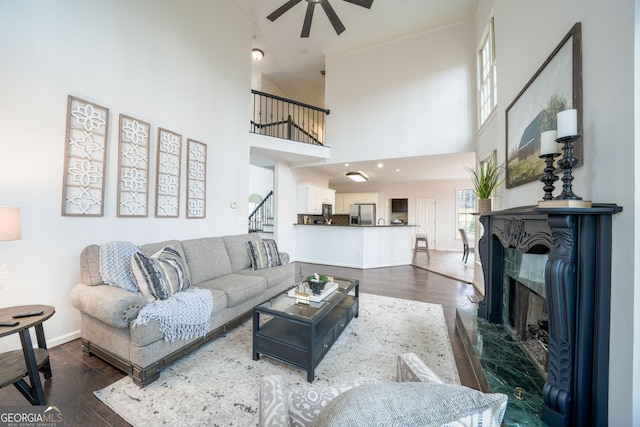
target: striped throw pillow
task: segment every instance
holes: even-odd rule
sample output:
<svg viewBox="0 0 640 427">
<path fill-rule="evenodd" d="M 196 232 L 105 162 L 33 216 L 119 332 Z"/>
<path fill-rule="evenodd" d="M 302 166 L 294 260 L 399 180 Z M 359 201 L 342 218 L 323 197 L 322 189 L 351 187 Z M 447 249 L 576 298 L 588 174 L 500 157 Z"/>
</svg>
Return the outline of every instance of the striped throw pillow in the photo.
<svg viewBox="0 0 640 427">
<path fill-rule="evenodd" d="M 168 299 L 171 295 L 189 288 L 191 284 L 187 267 L 176 249 L 170 246 L 167 246 L 150 256 L 138 251 L 132 256 L 131 267 L 139 289 L 144 296 L 151 297 L 162 300 Z"/>
<path fill-rule="evenodd" d="M 278 250 L 276 242 L 270 239 L 266 239 L 261 241 L 247 241 L 247 247 L 249 256 L 251 260 L 253 270 L 256 270 L 273 267 L 281 265 L 282 263 Z"/>
</svg>

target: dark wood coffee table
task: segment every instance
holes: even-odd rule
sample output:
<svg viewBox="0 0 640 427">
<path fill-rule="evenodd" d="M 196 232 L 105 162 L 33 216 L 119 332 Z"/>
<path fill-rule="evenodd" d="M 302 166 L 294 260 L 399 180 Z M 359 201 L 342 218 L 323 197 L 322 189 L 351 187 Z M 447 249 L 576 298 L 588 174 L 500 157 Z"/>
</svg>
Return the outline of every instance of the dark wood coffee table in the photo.
<svg viewBox="0 0 640 427">
<path fill-rule="evenodd" d="M 297 367 L 307 370 L 307 382 L 313 382 L 315 369 L 345 328 L 354 317 L 358 317 L 359 303 L 359 281 L 345 278 L 334 278 L 334 282 L 338 284 L 338 288 L 321 301 L 302 304 L 285 292 L 253 308 L 253 359 L 258 361 L 260 353 Z"/>
</svg>

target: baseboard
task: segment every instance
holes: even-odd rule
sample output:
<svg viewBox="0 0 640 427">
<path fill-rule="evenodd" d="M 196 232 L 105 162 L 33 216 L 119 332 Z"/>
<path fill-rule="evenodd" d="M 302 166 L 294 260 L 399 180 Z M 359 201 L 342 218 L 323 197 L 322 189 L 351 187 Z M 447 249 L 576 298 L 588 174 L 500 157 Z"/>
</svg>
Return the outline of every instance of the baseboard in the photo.
<svg viewBox="0 0 640 427">
<path fill-rule="evenodd" d="M 77 339 L 81 337 L 81 330 L 77 330 L 70 333 L 50 339 L 47 339 L 47 347 L 50 348 L 58 346 Z M 46 334 L 46 324 L 45 326 L 45 336 Z"/>
</svg>

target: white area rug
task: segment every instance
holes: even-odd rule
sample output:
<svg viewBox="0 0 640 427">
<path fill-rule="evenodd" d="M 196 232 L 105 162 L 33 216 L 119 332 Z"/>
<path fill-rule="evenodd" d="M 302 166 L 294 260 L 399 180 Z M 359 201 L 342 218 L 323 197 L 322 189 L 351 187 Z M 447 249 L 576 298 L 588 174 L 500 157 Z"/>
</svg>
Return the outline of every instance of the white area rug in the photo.
<svg viewBox="0 0 640 427">
<path fill-rule="evenodd" d="M 164 369 L 159 379 L 142 389 L 138 388 L 128 376 L 105 388 L 95 392 L 96 396 L 127 421 L 135 426 L 157 426 L 161 425 L 180 426 L 254 426 L 258 424 L 259 388 L 261 377 L 277 373 L 284 377 L 288 388 L 307 387 L 306 372 L 263 356 L 257 361 L 252 360 L 252 319 L 221 337 L 215 339 L 195 352 Z M 370 380 L 395 381 L 396 355 L 413 351 L 447 382 L 459 384 L 459 377 L 441 306 L 437 305 L 360 293 L 359 317 L 353 319 L 316 369 L 314 384 L 333 385 Z"/>
</svg>

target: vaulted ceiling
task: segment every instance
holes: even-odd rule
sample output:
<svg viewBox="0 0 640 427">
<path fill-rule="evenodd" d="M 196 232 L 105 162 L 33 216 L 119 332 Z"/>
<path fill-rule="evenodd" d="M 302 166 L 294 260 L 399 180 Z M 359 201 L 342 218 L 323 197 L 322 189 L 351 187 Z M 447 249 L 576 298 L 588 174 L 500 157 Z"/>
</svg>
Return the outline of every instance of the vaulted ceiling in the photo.
<svg viewBox="0 0 640 427">
<path fill-rule="evenodd" d="M 324 66 L 326 58 L 356 51 L 469 19 L 474 15 L 477 0 L 374 0 L 369 10 L 348 0 L 314 0 L 320 3 L 314 7 L 313 17 L 308 28 L 308 37 L 301 37 L 310 0 L 230 0 L 253 24 L 253 47 L 263 50 L 264 58 L 260 61 L 254 61 L 253 70 L 254 78 L 262 74 L 283 92 L 284 96 L 306 103 L 326 108 L 324 95 L 325 87 Z M 425 180 L 425 165 L 433 165 L 428 169 L 441 171 L 437 179 L 459 179 L 468 177 L 465 165 L 474 164 L 474 157 L 466 154 L 459 158 L 455 155 L 439 156 L 428 156 L 428 158 L 398 159 L 384 168 L 377 168 L 379 162 L 385 163 L 384 159 L 368 162 L 361 162 L 357 165 L 370 171 L 380 180 L 389 182 L 403 180 Z M 338 35 L 322 2 L 328 2 L 345 29 Z M 317 167 L 319 172 L 335 177 L 345 166 L 336 164 Z M 267 18 L 286 4 L 288 8 L 273 21 Z M 439 167 L 444 161 L 453 166 L 448 168 Z M 394 172 L 400 168 L 404 173 Z"/>
<path fill-rule="evenodd" d="M 324 63 L 325 57 L 361 49 L 467 19 L 474 15 L 477 0 L 374 0 L 369 10 L 345 0 L 320 0 L 328 3 L 346 29 L 338 36 L 323 8 L 316 5 L 308 37 L 301 37 L 309 0 L 300 0 L 273 22 L 266 18 L 290 0 L 232 0 L 243 10 L 254 24 L 254 37 L 253 47 L 263 50 L 265 54 L 264 59 L 254 64 L 254 72 L 264 74 L 289 97 L 310 104 L 324 107 Z"/>
</svg>

